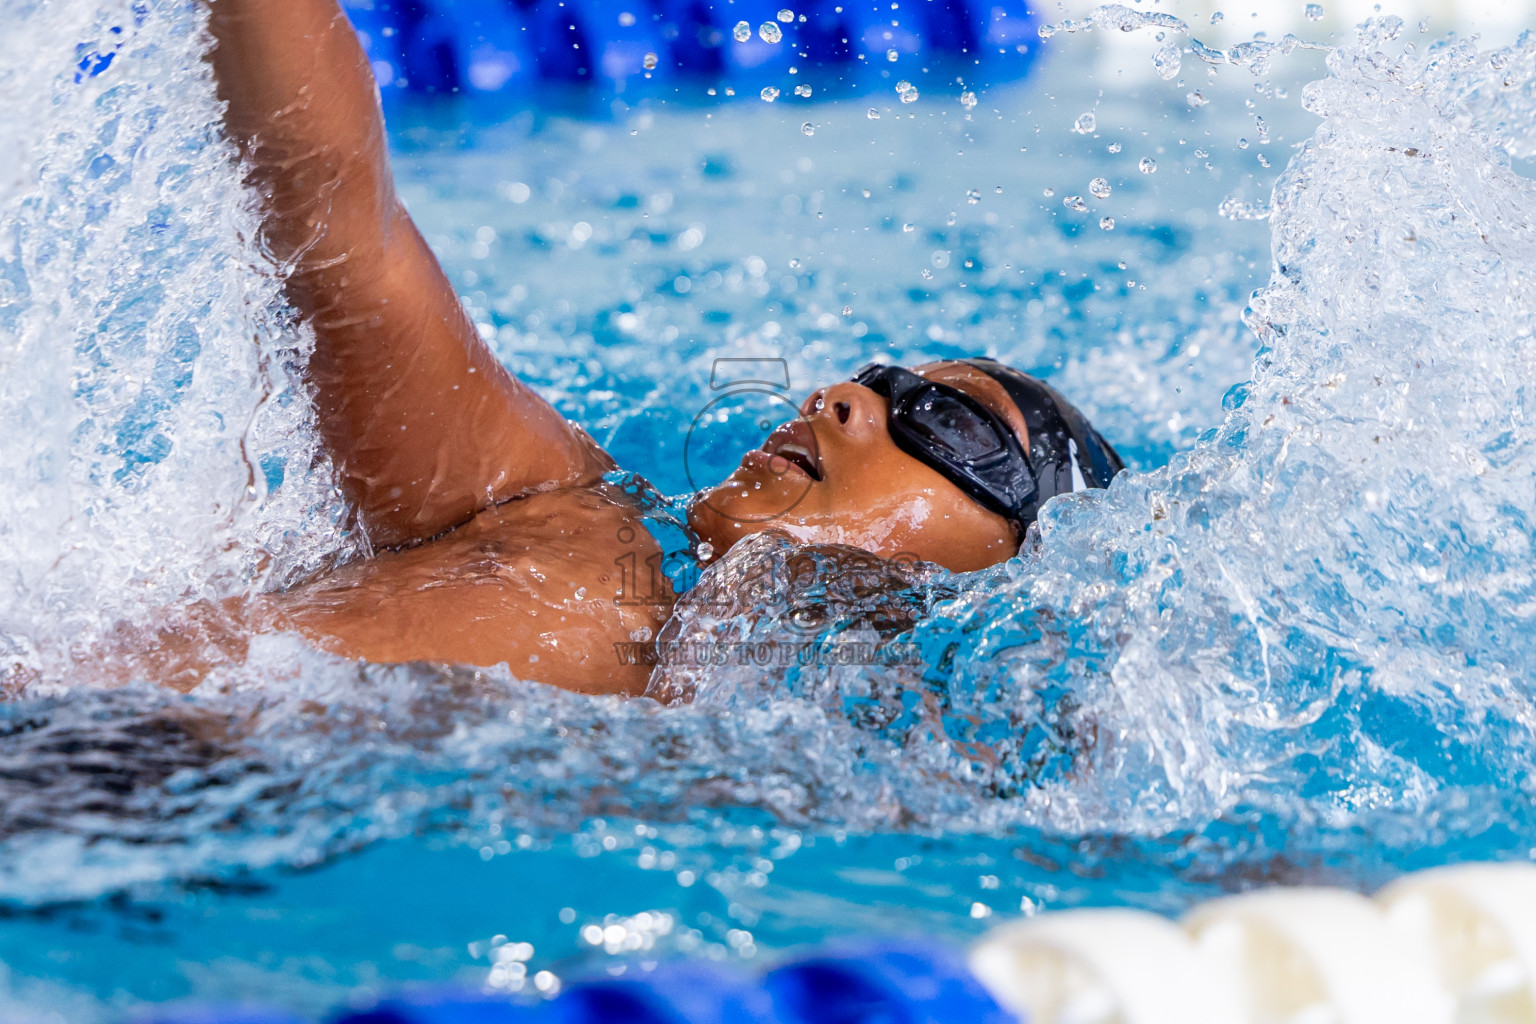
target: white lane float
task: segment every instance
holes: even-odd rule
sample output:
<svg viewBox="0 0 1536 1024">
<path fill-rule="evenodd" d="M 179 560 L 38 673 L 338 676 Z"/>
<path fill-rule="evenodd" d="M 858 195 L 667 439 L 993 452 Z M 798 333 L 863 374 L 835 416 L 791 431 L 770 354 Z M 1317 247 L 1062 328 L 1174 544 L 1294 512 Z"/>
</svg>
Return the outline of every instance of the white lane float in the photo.
<svg viewBox="0 0 1536 1024">
<path fill-rule="evenodd" d="M 1242 992 L 1243 1013 L 1238 1019 L 1258 1024 L 1453 1024 L 1453 998 L 1438 985 L 1432 961 L 1424 947 L 1394 930 L 1376 902 L 1345 890 L 1309 888 L 1264 890 L 1221 899 L 1194 908 L 1184 923 L 1213 974 L 1235 979 Z"/>
<path fill-rule="evenodd" d="M 1438 984 L 1458 1002 L 1458 1024 L 1536 1024 L 1536 869 L 1528 864 L 1474 864 L 1423 871 L 1394 882 L 1376 895 L 1394 929 L 1422 944 L 1435 964 Z"/>
<path fill-rule="evenodd" d="M 1239 1011 L 1234 986 L 1209 968 L 1186 933 L 1170 920 L 1148 912 L 1118 909 L 1087 909 L 1045 914 L 996 928 L 973 949 L 970 961 L 972 970 L 1001 1005 L 1033 1024 L 1233 1024 Z"/>
<path fill-rule="evenodd" d="M 1031 1024 L 1536 1024 L 1536 864 L 1471 864 L 1420 872 L 1398 879 L 1371 899 L 1342 889 L 1278 888 L 1218 899 L 1195 907 L 1179 922 L 1131 909 L 1089 909 L 1055 912 L 1001 925 L 987 934 L 970 952 L 971 969 L 1000 1004 Z"/>
</svg>

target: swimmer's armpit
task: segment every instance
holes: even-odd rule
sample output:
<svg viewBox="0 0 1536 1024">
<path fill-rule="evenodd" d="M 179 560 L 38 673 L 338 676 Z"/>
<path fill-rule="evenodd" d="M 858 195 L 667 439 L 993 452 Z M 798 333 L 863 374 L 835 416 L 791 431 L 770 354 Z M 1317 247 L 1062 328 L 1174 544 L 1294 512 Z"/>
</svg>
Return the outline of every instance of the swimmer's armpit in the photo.
<svg viewBox="0 0 1536 1024">
<path fill-rule="evenodd" d="M 592 483 L 612 464 L 594 443 L 504 369 L 478 336 L 438 263 L 395 194 L 376 91 L 366 56 L 335 0 L 209 0 L 213 63 L 220 98 L 228 104 L 224 123 L 249 166 L 248 180 L 263 198 L 265 246 L 286 274 L 289 299 L 314 325 L 318 342 L 310 366 L 322 434 L 373 543 L 386 547 L 425 539 L 462 523 L 487 506 L 537 488 Z"/>
</svg>

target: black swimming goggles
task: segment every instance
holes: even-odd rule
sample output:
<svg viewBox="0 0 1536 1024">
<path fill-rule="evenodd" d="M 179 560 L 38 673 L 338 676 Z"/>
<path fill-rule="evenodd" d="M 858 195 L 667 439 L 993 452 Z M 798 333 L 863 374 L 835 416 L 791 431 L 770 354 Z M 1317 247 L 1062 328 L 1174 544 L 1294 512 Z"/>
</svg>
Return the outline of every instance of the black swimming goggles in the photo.
<svg viewBox="0 0 1536 1024">
<path fill-rule="evenodd" d="M 888 399 L 888 430 L 899 449 L 934 469 L 983 506 L 1017 524 L 1022 535 L 1038 509 L 1039 488 L 1034 470 L 1015 432 L 998 415 L 961 390 L 927 379 L 900 367 L 871 364 L 857 372 L 851 380 Z"/>
</svg>

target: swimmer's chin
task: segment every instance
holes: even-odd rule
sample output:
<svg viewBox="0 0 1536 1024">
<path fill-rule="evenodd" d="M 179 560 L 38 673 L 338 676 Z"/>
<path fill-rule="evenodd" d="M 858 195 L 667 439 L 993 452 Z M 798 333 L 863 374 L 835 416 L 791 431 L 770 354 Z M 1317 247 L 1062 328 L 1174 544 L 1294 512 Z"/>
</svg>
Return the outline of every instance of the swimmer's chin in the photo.
<svg viewBox="0 0 1536 1024">
<path fill-rule="evenodd" d="M 799 535 L 805 532 L 793 510 L 802 503 L 816 482 L 797 468 L 785 472 L 782 460 L 755 449 L 745 456 L 741 465 L 719 484 L 696 493 L 688 504 L 687 524 L 709 555 L 704 561 L 716 560 L 743 538 L 769 530 L 788 533 L 803 542 L 814 541 L 815 537 Z"/>
</svg>

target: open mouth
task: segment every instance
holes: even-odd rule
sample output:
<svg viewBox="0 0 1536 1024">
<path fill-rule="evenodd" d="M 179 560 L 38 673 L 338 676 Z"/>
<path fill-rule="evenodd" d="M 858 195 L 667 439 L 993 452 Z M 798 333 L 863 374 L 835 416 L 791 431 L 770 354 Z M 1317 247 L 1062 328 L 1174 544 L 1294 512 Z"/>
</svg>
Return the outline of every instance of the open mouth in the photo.
<svg viewBox="0 0 1536 1024">
<path fill-rule="evenodd" d="M 801 470 L 814 480 L 819 481 L 823 479 L 818 447 L 810 426 L 802 419 L 796 419 L 781 425 L 772 432 L 762 446 L 762 450 L 779 457 Z"/>
</svg>

